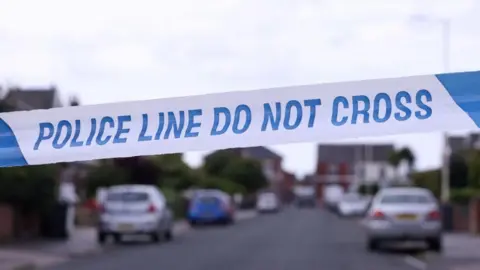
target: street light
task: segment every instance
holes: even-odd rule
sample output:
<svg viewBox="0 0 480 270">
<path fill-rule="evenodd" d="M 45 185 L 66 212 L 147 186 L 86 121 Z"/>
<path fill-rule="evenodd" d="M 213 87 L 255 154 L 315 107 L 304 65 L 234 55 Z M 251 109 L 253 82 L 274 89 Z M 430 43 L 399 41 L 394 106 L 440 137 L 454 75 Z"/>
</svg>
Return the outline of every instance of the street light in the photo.
<svg viewBox="0 0 480 270">
<path fill-rule="evenodd" d="M 450 68 L 450 32 L 451 26 L 450 19 L 433 17 L 422 14 L 417 14 L 410 17 L 413 22 L 431 22 L 440 24 L 442 28 L 442 58 L 444 73 L 449 72 Z M 442 161 L 441 180 L 441 198 L 444 203 L 448 202 L 450 197 L 450 174 L 449 167 L 450 149 L 448 140 L 448 136 L 447 132 L 443 132 L 444 148 L 444 152 L 442 156 Z"/>
</svg>

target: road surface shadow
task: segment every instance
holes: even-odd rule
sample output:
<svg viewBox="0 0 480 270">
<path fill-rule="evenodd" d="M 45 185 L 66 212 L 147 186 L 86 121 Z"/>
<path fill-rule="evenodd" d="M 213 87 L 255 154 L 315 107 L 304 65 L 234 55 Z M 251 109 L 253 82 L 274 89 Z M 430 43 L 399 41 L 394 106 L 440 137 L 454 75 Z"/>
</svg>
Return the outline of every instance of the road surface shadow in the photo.
<svg viewBox="0 0 480 270">
<path fill-rule="evenodd" d="M 425 245 L 417 244 L 400 244 L 392 243 L 390 244 L 385 244 L 381 246 L 380 253 L 394 255 L 400 255 L 416 257 L 417 258 L 421 258 L 425 256 L 428 251 L 427 247 Z"/>
</svg>

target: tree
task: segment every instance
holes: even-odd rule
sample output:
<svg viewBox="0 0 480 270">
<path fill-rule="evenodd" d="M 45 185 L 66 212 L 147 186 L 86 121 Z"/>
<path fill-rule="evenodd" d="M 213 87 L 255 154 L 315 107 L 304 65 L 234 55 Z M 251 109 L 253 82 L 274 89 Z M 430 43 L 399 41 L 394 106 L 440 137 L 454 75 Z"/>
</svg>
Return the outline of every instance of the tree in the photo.
<svg viewBox="0 0 480 270">
<path fill-rule="evenodd" d="M 192 186 L 199 183 L 200 176 L 200 172 L 189 167 L 183 160 L 181 154 L 166 154 L 152 157 L 150 158 L 154 163 L 156 167 L 160 169 L 160 172 L 158 176 L 157 183 L 162 187 L 171 188 L 177 191 L 187 189 Z"/>
<path fill-rule="evenodd" d="M 80 104 L 79 98 L 77 96 L 74 96 L 70 97 L 69 105 L 72 106 L 79 106 Z"/>
<path fill-rule="evenodd" d="M 114 164 L 117 168 L 125 170 L 127 178 L 127 183 L 138 184 L 156 185 L 158 177 L 160 174 L 160 168 L 157 167 L 153 161 L 145 157 L 134 156 L 136 157 L 132 157 L 120 158 L 114 159 Z"/>
<path fill-rule="evenodd" d="M 408 164 L 409 174 L 411 173 L 414 167 L 415 161 L 415 157 L 413 153 L 408 147 L 404 147 L 397 151 L 393 151 L 390 156 L 389 158 L 389 162 L 394 168 L 395 166 L 396 174 L 399 174 L 398 169 L 399 165 L 403 162 L 407 162 Z"/>
<path fill-rule="evenodd" d="M 441 174 L 440 170 L 436 169 L 438 170 L 433 170 L 413 173 L 412 176 L 413 184 L 416 186 L 425 188 L 430 190 L 437 198 L 440 196 L 441 192 Z"/>
<path fill-rule="evenodd" d="M 212 153 L 208 155 L 204 158 L 204 162 L 203 167 L 205 171 L 209 174 L 214 175 L 220 175 L 227 166 L 227 165 L 233 161 L 241 158 L 230 150 L 228 149 L 226 150 L 219 150 Z"/>
<path fill-rule="evenodd" d="M 227 179 L 243 187 L 246 192 L 250 193 L 255 192 L 267 185 L 267 180 L 262 170 L 261 164 L 257 161 L 252 159 L 244 158 L 238 155 L 234 151 L 228 150 L 220 150 L 208 155 L 205 160 L 203 167 L 205 172 L 209 175 L 222 179 Z"/>
<path fill-rule="evenodd" d="M 457 153 L 452 153 L 449 160 L 449 171 L 450 187 L 455 189 L 456 188 L 463 188 L 469 186 L 469 177 L 471 180 L 472 184 L 476 182 L 475 179 L 479 179 L 480 175 L 480 171 L 475 167 L 480 164 L 480 159 L 478 159 L 474 156 L 470 161 L 470 169 L 465 158 L 461 154 Z"/>
<path fill-rule="evenodd" d="M 416 159 L 414 154 L 413 153 L 410 148 L 406 147 L 403 148 L 399 150 L 401 151 L 398 152 L 400 163 L 403 161 L 405 161 L 408 163 L 410 171 L 412 170 L 415 164 Z"/>
<path fill-rule="evenodd" d="M 40 213 L 48 210 L 51 205 L 55 200 L 55 185 L 55 177 L 58 165 L 38 165 L 36 166 L 18 167 L 4 168 L 0 168 L 0 202 L 10 204 L 17 210 L 23 213 Z"/>
</svg>

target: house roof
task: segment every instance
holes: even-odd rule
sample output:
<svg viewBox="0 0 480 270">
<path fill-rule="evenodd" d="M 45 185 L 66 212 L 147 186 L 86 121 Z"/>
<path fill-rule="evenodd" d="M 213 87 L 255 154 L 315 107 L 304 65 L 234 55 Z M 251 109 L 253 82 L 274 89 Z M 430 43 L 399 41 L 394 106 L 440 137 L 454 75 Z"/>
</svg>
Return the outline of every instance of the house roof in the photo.
<svg viewBox="0 0 480 270">
<path fill-rule="evenodd" d="M 242 148 L 242 152 L 246 155 L 251 158 L 262 160 L 265 159 L 282 159 L 282 157 L 276 153 L 265 147 L 260 146 L 258 147 L 254 147 Z"/>
<path fill-rule="evenodd" d="M 55 87 L 44 89 L 33 89 L 35 88 L 26 89 L 14 88 L 9 90 L 4 99 L 5 102 L 19 110 L 45 109 L 49 109 L 55 107 L 55 102 L 57 91 Z"/>
<path fill-rule="evenodd" d="M 388 161 L 391 155 L 395 148 L 393 144 L 319 144 L 317 154 L 318 162 L 339 163 L 345 162 L 346 163 L 355 163 L 356 161 L 365 160 L 366 154 L 369 154 L 368 160 L 373 161 Z"/>
</svg>

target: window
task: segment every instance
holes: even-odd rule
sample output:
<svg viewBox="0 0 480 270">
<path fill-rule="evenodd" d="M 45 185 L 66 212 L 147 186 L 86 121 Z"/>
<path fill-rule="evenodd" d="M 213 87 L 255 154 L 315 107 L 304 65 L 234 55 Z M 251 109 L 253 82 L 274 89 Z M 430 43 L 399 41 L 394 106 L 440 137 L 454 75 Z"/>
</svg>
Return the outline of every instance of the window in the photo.
<svg viewBox="0 0 480 270">
<path fill-rule="evenodd" d="M 330 164 L 329 169 L 329 174 L 337 174 L 338 172 L 337 164 Z"/>
<path fill-rule="evenodd" d="M 107 201 L 112 202 L 143 202 L 148 201 L 149 197 L 149 194 L 144 192 L 116 192 L 112 193 L 107 194 Z"/>
<path fill-rule="evenodd" d="M 429 196 L 421 194 L 398 194 L 392 195 L 394 194 L 391 195 L 384 195 L 381 200 L 382 205 L 383 204 L 405 204 L 409 203 L 416 204 L 421 204 L 432 203 L 435 201 Z"/>
<path fill-rule="evenodd" d="M 263 172 L 268 179 L 272 179 L 276 176 L 275 175 L 273 160 L 264 160 L 262 164 L 263 168 Z"/>
</svg>

